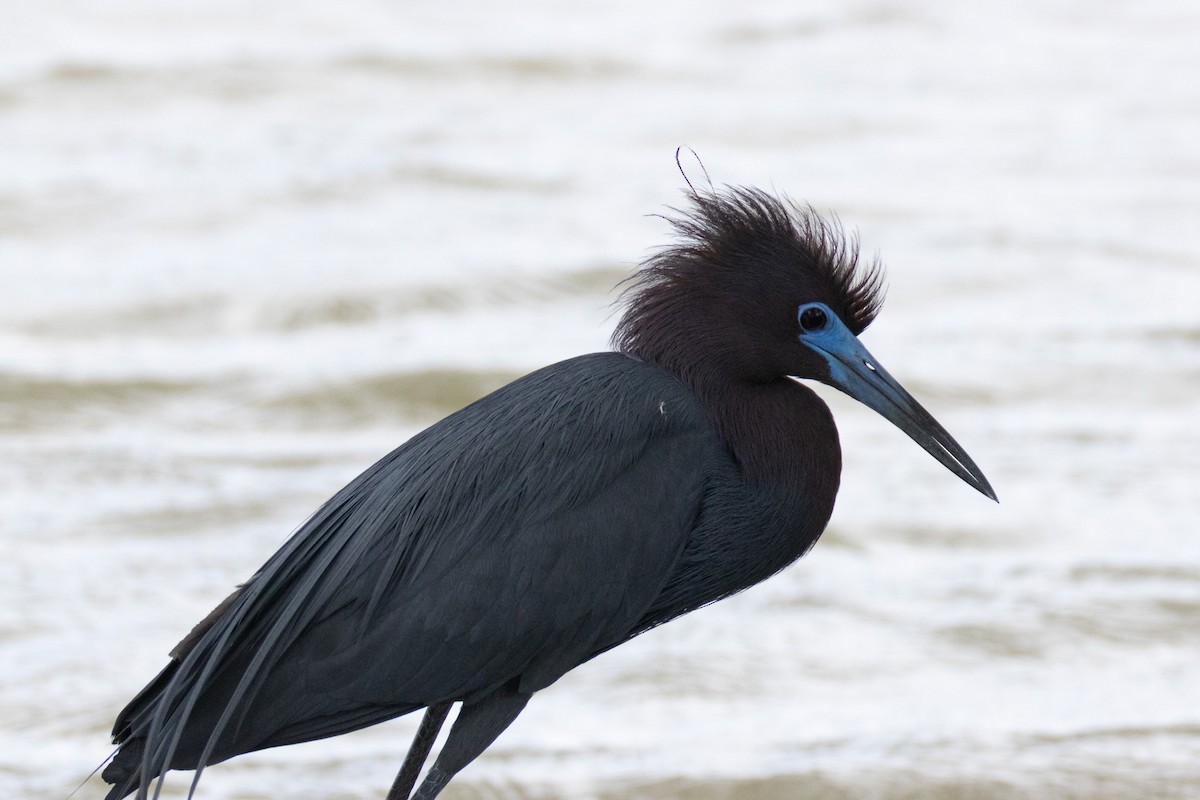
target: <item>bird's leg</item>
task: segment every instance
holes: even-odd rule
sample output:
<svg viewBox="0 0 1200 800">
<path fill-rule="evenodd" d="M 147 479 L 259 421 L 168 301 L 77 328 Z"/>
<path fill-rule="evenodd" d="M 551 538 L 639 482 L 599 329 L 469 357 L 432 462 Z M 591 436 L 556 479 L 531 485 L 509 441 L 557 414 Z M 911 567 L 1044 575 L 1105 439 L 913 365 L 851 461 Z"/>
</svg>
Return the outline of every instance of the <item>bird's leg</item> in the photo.
<svg viewBox="0 0 1200 800">
<path fill-rule="evenodd" d="M 429 706 L 424 715 L 404 761 L 387 795 L 385 800 L 408 800 L 418 775 L 447 716 L 452 705 L 450 701 Z"/>
<path fill-rule="evenodd" d="M 446 743 L 432 767 L 423 780 L 412 800 L 433 800 L 453 777 L 479 755 L 505 730 L 524 708 L 531 695 L 519 692 L 512 688 L 504 688 L 479 700 L 463 705 L 452 727 Z"/>
</svg>

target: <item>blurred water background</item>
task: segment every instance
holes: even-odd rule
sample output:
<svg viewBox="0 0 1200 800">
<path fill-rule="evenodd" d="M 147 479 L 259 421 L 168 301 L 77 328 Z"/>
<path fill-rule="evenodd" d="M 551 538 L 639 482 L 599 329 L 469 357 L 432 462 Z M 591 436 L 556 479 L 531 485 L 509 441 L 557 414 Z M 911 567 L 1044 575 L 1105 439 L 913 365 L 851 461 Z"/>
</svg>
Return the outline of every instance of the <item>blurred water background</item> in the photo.
<svg viewBox="0 0 1200 800">
<path fill-rule="evenodd" d="M 961 2 L 446 2 L 41 1 L 0 8 L 0 797 L 62 800 L 105 755 L 113 715 L 163 664 L 172 645 L 334 490 L 422 426 L 533 367 L 608 346 L 616 284 L 669 232 L 657 213 L 684 200 L 672 152 L 682 144 L 698 150 L 715 182 L 770 187 L 836 212 L 889 267 L 890 301 L 864 341 L 981 463 L 1002 499 L 997 507 L 968 489 L 881 418 L 829 391 L 847 452 L 842 491 L 829 533 L 802 562 L 759 588 L 658 630 L 583 667 L 537 697 L 519 721 L 445 792 L 445 798 L 772 800 L 790 798 L 1200 798 L 1200 7 L 1190 0 Z M 199 798 L 382 798 L 417 722 L 408 718 L 342 738 L 243 757 L 206 772 Z M 176 775 L 165 796 L 182 797 L 189 776 Z M 76 797 L 101 797 L 95 778 Z"/>
</svg>

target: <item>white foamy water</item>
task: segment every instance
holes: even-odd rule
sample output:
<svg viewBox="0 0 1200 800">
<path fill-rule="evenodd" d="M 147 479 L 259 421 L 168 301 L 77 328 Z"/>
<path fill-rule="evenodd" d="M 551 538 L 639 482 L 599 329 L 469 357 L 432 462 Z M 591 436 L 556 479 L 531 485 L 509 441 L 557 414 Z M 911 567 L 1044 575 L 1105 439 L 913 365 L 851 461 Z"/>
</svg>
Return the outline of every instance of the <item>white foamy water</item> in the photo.
<svg viewBox="0 0 1200 800">
<path fill-rule="evenodd" d="M 1200 157 L 1200 14 L 1190 2 L 592 4 L 172 3 L 110 2 L 11 4 L 0 15 L 0 796 L 62 800 L 104 756 L 114 714 L 160 668 L 173 644 L 335 489 L 425 424 L 519 374 L 563 357 L 606 348 L 616 284 L 668 231 L 654 214 L 682 201 L 674 148 L 694 146 L 717 182 L 771 187 L 836 212 L 889 267 L 890 300 L 864 342 L 929 407 L 984 468 L 1002 500 L 996 507 L 971 491 L 880 418 L 829 390 L 846 451 L 843 487 L 829 533 L 803 561 L 761 587 L 653 632 L 592 662 L 537 696 L 516 724 L 445 792 L 445 798 L 1186 798 L 1200 796 Z M 337 739 L 239 758 L 205 772 L 201 798 L 382 798 L 416 724 L 406 719 Z M 182 796 L 189 776 L 176 775 L 166 794 Z M 95 779 L 77 796 L 103 796 Z"/>
</svg>

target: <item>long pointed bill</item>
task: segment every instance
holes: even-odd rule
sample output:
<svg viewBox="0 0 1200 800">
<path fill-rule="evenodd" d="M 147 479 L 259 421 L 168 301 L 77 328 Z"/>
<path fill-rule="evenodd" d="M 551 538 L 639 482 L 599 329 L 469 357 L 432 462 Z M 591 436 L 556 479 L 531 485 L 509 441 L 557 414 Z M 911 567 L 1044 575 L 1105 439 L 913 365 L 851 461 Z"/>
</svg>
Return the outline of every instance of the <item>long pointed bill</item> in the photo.
<svg viewBox="0 0 1200 800">
<path fill-rule="evenodd" d="M 991 499 L 997 500 L 996 495 L 983 473 L 964 450 L 936 420 L 889 374 L 840 320 L 833 314 L 824 330 L 800 335 L 800 341 L 825 358 L 830 367 L 830 379 L 826 382 L 876 411 L 902 430 L 942 464 L 968 484 Z"/>
</svg>

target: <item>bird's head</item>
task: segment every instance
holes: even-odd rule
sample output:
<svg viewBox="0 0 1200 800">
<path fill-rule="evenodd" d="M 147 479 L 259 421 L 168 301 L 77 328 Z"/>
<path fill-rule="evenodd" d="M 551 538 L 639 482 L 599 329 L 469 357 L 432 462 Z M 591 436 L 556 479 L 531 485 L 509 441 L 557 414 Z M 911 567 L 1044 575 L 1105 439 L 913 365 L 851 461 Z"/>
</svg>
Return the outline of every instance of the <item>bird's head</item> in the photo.
<svg viewBox="0 0 1200 800">
<path fill-rule="evenodd" d="M 723 191 L 691 192 L 692 207 L 670 218 L 679 241 L 651 256 L 631 280 L 625 296 L 628 307 L 613 337 L 619 350 L 659 364 L 696 387 L 775 382 L 789 378 L 812 379 L 831 385 L 879 412 L 970 485 L 994 500 L 996 496 L 981 471 L 947 432 L 868 352 L 856 337 L 874 320 L 883 303 L 883 278 L 880 263 L 860 264 L 857 242 L 834 220 L 823 219 L 816 211 L 752 188 L 729 188 Z"/>
</svg>

